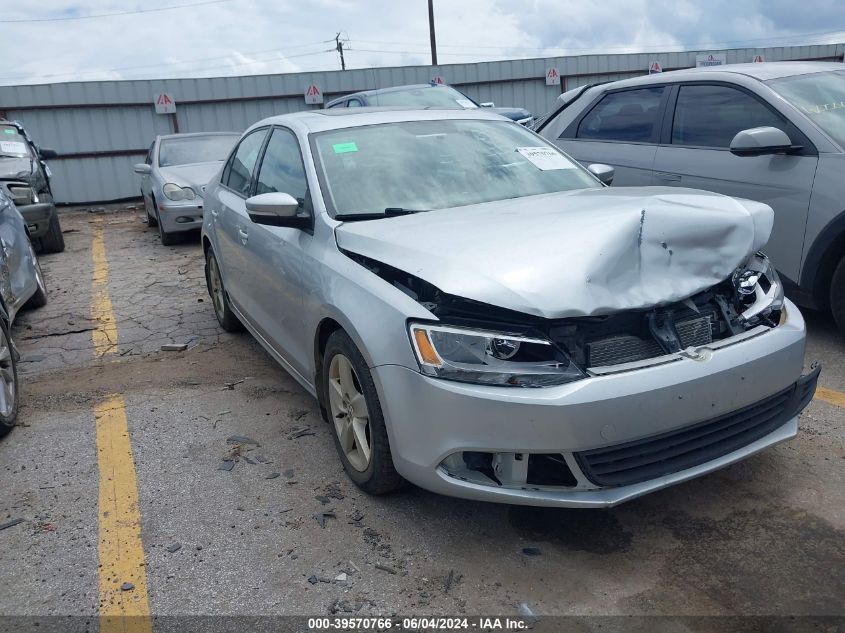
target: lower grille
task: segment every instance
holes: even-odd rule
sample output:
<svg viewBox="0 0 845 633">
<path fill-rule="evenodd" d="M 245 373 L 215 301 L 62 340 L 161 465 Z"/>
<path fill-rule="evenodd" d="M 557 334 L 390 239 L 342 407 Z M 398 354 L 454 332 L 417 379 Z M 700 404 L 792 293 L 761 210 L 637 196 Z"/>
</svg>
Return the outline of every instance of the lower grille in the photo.
<svg viewBox="0 0 845 633">
<path fill-rule="evenodd" d="M 579 466 L 590 481 L 601 486 L 617 486 L 634 484 L 697 466 L 744 447 L 774 431 L 800 412 L 812 400 L 820 369 L 816 367 L 813 371 L 788 388 L 755 404 L 717 418 L 664 434 L 623 444 L 575 453 Z"/>
<path fill-rule="evenodd" d="M 600 367 L 638 361 L 659 356 L 664 353 L 657 341 L 652 338 L 642 338 L 632 335 L 622 334 L 591 341 L 587 346 L 589 367 Z M 677 322 L 675 327 L 683 349 L 692 346 L 701 346 L 712 342 L 713 338 L 711 315 L 709 313 L 698 317 Z"/>
</svg>

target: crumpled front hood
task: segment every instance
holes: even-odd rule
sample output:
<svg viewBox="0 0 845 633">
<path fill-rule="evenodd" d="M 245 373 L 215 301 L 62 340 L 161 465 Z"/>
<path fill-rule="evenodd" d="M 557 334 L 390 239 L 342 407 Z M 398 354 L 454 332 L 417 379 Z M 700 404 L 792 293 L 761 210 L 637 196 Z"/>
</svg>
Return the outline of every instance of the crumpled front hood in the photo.
<svg viewBox="0 0 845 633">
<path fill-rule="evenodd" d="M 768 241 L 774 214 L 768 205 L 696 190 L 662 187 L 587 189 L 367 221 L 347 222 L 335 228 L 339 248 L 366 256 L 416 276 L 450 294 L 546 318 L 600 315 L 679 301 L 725 280 L 733 270 Z"/>
<path fill-rule="evenodd" d="M 32 165 L 31 160 L 27 157 L 0 157 L 0 180 L 18 180 L 29 181 L 32 173 Z"/>
<path fill-rule="evenodd" d="M 165 183 L 171 182 L 180 186 L 188 186 L 194 189 L 195 193 L 202 196 L 203 189 L 217 172 L 221 168 L 222 162 L 216 161 L 210 162 L 164 167 L 160 167 L 159 170 L 163 178 Z"/>
</svg>

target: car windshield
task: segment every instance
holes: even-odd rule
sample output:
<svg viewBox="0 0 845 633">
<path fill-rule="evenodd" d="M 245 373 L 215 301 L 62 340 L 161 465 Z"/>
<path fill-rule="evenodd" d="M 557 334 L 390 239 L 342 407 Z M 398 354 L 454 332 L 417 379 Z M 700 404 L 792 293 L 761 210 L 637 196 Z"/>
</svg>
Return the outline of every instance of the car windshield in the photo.
<svg viewBox="0 0 845 633">
<path fill-rule="evenodd" d="M 511 122 L 488 120 L 432 120 L 390 123 L 334 130 L 312 135 L 315 160 L 322 176 L 327 207 L 336 215 L 383 214 L 391 209 L 432 210 L 598 186 L 597 181 L 587 172 L 555 148 L 521 126 Z"/>
<path fill-rule="evenodd" d="M 767 82 L 772 89 L 804 113 L 820 128 L 827 133 L 845 149 L 845 71 L 826 72 L 788 77 Z"/>
<path fill-rule="evenodd" d="M 424 86 L 373 94 L 368 97 L 371 106 L 404 106 L 424 108 L 431 107 L 457 109 L 470 109 L 478 107 L 475 103 L 463 94 L 448 86 L 437 85 L 439 86 Z"/>
<path fill-rule="evenodd" d="M 208 136 L 197 136 L 163 139 L 159 147 L 159 166 L 164 167 L 188 164 L 221 161 L 225 160 L 239 137 L 235 135 L 210 135 Z"/>
<path fill-rule="evenodd" d="M 29 146 L 24 137 L 15 126 L 5 124 L 0 126 L 0 156 L 22 157 L 26 157 L 30 156 Z"/>
</svg>

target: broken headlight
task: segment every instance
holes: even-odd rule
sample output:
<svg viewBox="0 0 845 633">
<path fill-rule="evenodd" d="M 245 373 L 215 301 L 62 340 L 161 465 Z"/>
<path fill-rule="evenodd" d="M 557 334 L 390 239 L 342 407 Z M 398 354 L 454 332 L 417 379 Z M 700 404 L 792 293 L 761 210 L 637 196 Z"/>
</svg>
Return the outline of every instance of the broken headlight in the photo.
<svg viewBox="0 0 845 633">
<path fill-rule="evenodd" d="M 193 200 L 196 196 L 195 191 L 189 187 L 181 187 L 173 183 L 168 183 L 163 186 L 162 191 L 167 198 L 174 201 Z"/>
<path fill-rule="evenodd" d="M 783 286 L 774 267 L 766 256 L 759 252 L 754 255 L 742 266 L 734 272 L 732 279 L 739 307 L 740 317 L 746 322 L 752 322 L 756 319 L 769 317 L 773 312 L 778 312 L 783 308 L 784 300 L 784 291 Z"/>
<path fill-rule="evenodd" d="M 409 328 L 412 345 L 423 373 L 441 378 L 464 382 L 496 386 L 539 387 L 558 385 L 585 378 L 585 374 L 549 341 L 515 334 L 418 323 L 411 323 Z"/>
</svg>

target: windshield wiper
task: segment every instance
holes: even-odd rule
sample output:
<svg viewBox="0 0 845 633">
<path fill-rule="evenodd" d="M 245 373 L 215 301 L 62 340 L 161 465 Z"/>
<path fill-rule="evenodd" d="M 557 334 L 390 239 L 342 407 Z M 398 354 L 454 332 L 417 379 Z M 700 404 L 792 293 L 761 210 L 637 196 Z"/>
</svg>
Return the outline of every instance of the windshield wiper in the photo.
<svg viewBox="0 0 845 633">
<path fill-rule="evenodd" d="M 387 207 L 383 213 L 361 213 L 339 214 L 334 217 L 339 220 L 364 220 L 377 219 L 387 217 L 392 217 L 408 215 L 428 211 L 425 209 L 410 209 L 399 207 Z"/>
</svg>

